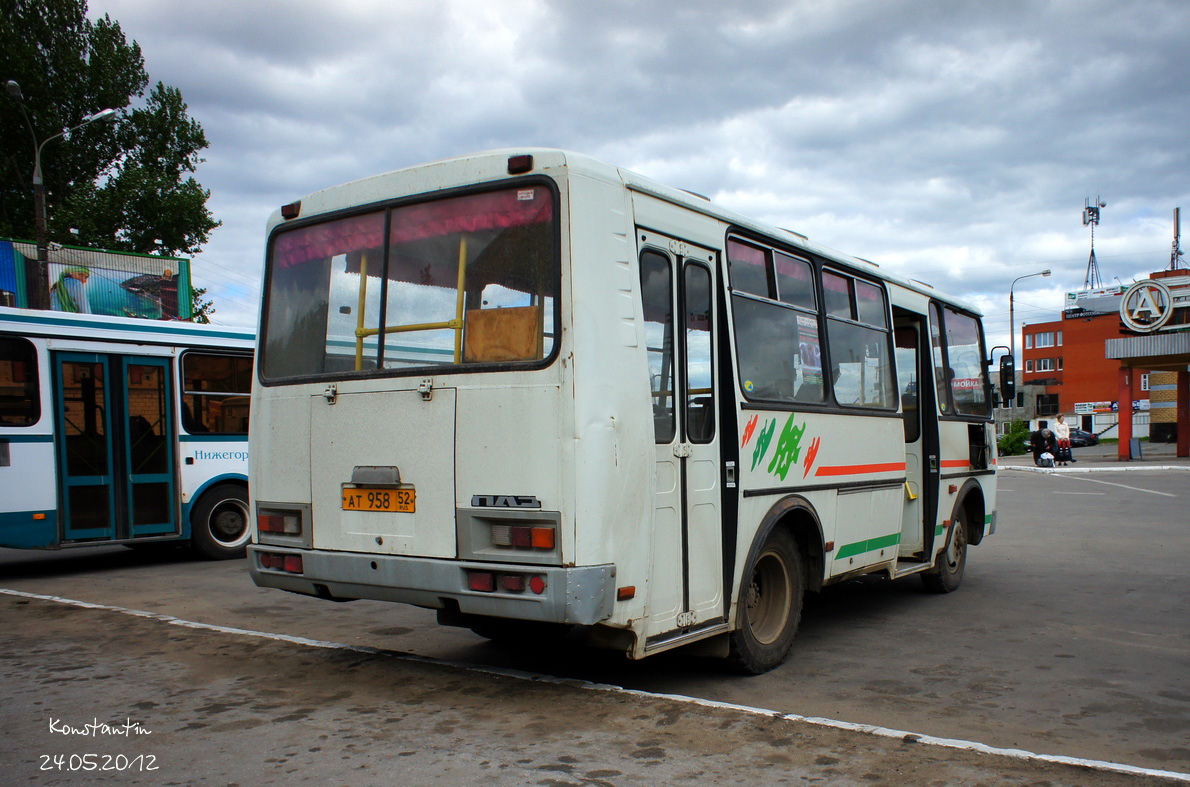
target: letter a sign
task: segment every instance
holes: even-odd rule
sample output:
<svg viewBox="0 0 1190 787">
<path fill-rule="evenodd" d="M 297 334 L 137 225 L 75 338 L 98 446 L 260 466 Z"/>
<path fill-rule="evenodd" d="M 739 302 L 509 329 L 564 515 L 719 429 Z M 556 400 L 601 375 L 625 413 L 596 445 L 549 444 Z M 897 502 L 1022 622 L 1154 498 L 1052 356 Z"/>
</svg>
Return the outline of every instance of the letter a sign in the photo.
<svg viewBox="0 0 1190 787">
<path fill-rule="evenodd" d="M 1121 297 L 1120 312 L 1121 317 L 1126 326 L 1137 332 L 1152 332 L 1162 327 L 1169 319 L 1173 310 L 1173 300 L 1169 289 L 1162 283 L 1150 279 L 1133 284 Z"/>
</svg>

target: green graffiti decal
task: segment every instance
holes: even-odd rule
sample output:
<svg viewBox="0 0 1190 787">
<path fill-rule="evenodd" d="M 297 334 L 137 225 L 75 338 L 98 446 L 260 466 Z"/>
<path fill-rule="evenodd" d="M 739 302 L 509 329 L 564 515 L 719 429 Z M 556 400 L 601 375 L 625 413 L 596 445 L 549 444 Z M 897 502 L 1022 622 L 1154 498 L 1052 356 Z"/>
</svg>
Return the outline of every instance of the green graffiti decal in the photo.
<svg viewBox="0 0 1190 787">
<path fill-rule="evenodd" d="M 775 419 L 770 419 L 762 430 L 758 433 L 757 438 L 756 446 L 753 453 L 752 464 L 753 471 L 763 458 L 766 452 L 775 431 L 776 422 Z"/>
<path fill-rule="evenodd" d="M 805 422 L 799 427 L 794 426 L 794 418 L 792 413 L 786 422 L 778 442 L 775 453 L 768 467 L 769 473 L 774 474 L 784 481 L 791 466 L 797 463 L 800 453 L 800 441 L 806 430 Z"/>
</svg>

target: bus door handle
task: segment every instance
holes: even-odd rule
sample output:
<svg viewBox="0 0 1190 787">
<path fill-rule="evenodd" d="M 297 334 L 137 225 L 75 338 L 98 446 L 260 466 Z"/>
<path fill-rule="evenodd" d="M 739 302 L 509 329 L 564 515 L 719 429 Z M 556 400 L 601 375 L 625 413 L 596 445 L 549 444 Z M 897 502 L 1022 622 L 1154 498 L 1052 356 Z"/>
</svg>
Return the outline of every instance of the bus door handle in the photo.
<svg viewBox="0 0 1190 787">
<path fill-rule="evenodd" d="M 736 488 L 736 463 L 733 461 L 725 462 L 725 488 Z"/>
<path fill-rule="evenodd" d="M 929 471 L 932 473 L 937 473 L 939 469 L 938 464 L 938 457 L 935 455 L 928 455 Z"/>
<path fill-rule="evenodd" d="M 692 454 L 692 445 L 685 443 L 675 443 L 673 446 L 673 453 L 675 457 L 682 458 L 689 458 Z"/>
</svg>

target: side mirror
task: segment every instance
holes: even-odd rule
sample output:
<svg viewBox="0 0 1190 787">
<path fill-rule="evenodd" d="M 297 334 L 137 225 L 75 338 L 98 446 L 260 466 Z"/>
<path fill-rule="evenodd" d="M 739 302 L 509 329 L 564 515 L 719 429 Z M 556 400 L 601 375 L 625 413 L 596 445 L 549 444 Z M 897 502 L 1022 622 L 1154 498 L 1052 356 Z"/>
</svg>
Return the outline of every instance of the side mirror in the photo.
<svg viewBox="0 0 1190 787">
<path fill-rule="evenodd" d="M 1015 379 L 1015 362 L 1012 354 L 1008 354 L 1001 357 L 999 371 L 999 386 L 1004 407 L 1011 407 L 1015 399 L 1016 394 Z"/>
</svg>

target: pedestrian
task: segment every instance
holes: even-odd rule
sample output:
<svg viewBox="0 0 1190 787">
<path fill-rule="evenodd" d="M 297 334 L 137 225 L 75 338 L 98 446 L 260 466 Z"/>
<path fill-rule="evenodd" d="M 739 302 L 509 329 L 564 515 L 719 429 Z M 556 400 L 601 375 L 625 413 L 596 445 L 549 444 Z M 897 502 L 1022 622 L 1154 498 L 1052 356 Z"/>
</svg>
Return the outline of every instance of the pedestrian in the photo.
<svg viewBox="0 0 1190 787">
<path fill-rule="evenodd" d="M 1039 422 L 1039 428 L 1031 436 L 1031 450 L 1033 454 L 1035 466 L 1052 467 L 1054 463 L 1054 452 L 1056 448 L 1056 443 L 1053 431 L 1048 428 L 1048 421 L 1043 420 Z"/>
<path fill-rule="evenodd" d="M 1055 435 L 1057 447 L 1055 454 L 1056 458 L 1061 466 L 1067 466 L 1069 462 L 1074 461 L 1072 456 L 1069 425 L 1065 423 L 1063 415 L 1059 414 L 1053 431 Z"/>
</svg>

